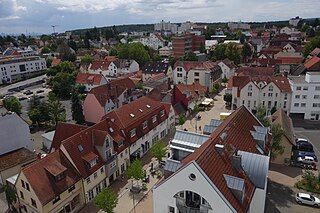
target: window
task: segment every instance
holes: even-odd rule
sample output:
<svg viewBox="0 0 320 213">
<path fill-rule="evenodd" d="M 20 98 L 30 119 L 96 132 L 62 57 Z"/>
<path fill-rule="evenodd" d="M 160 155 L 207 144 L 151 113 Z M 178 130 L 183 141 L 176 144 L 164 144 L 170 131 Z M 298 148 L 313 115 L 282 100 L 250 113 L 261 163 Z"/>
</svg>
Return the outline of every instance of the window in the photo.
<svg viewBox="0 0 320 213">
<path fill-rule="evenodd" d="M 252 85 L 249 85 L 248 87 L 248 91 L 252 91 Z"/>
<path fill-rule="evenodd" d="M 316 86 L 315 89 L 316 91 L 320 90 L 320 86 Z"/>
<path fill-rule="evenodd" d="M 110 169 L 114 168 L 116 165 L 116 161 L 113 161 L 110 165 Z"/>
<path fill-rule="evenodd" d="M 308 87 L 304 86 L 303 89 L 305 91 L 309 90 L 308 89 Z"/>
<path fill-rule="evenodd" d="M 106 143 L 106 147 L 109 147 L 110 145 L 109 137 L 108 139 L 107 137 L 105 141 Z"/>
<path fill-rule="evenodd" d="M 60 196 L 59 195 L 55 197 L 53 201 L 53 205 L 54 204 L 60 200 Z"/>
<path fill-rule="evenodd" d="M 245 103 L 244 99 L 242 102 L 242 105 L 246 104 Z"/>
<path fill-rule="evenodd" d="M 300 99 L 300 95 L 295 95 L 295 99 Z"/>
<path fill-rule="evenodd" d="M 25 183 L 22 179 L 21 181 L 22 187 L 25 188 Z"/>
<path fill-rule="evenodd" d="M 273 94 L 272 93 L 268 93 L 268 97 L 272 97 Z"/>
<path fill-rule="evenodd" d="M 199 75 L 199 72 L 195 72 L 194 75 L 196 77 L 200 76 Z"/>
<path fill-rule="evenodd" d="M 269 91 L 273 91 L 273 86 L 271 84 L 269 87 Z"/>
<path fill-rule="evenodd" d="M 287 102 L 285 100 L 284 102 L 283 107 L 285 110 Z"/>
<path fill-rule="evenodd" d="M 295 89 L 297 90 L 301 90 L 301 86 L 299 86 Z"/>
<path fill-rule="evenodd" d="M 94 167 L 97 163 L 98 162 L 98 158 L 96 158 L 90 162 L 90 168 Z"/>
<path fill-rule="evenodd" d="M 294 107 L 299 107 L 299 103 L 294 103 Z"/>
<path fill-rule="evenodd" d="M 182 77 L 182 73 L 177 73 L 177 77 Z"/>
<path fill-rule="evenodd" d="M 178 72 L 182 72 L 182 67 L 178 67 L 177 70 Z"/>
<path fill-rule="evenodd" d="M 104 167 L 102 167 L 101 166 L 100 171 L 101 174 L 104 173 Z"/>
<path fill-rule="evenodd" d="M 265 101 L 262 101 L 262 106 L 265 106 Z"/>
<path fill-rule="evenodd" d="M 274 102 L 274 107 L 277 108 L 277 101 Z"/>
<path fill-rule="evenodd" d="M 130 132 L 131 136 L 132 137 L 136 136 L 136 129 L 132 129 Z"/>
<path fill-rule="evenodd" d="M 160 113 L 160 115 L 162 118 L 165 114 L 165 111 L 163 109 Z"/>
<path fill-rule="evenodd" d="M 171 206 L 168 206 L 168 213 L 175 213 L 175 208 Z"/>
<path fill-rule="evenodd" d="M 250 108 L 251 101 L 249 99 L 248 102 L 248 107 Z"/>
<path fill-rule="evenodd" d="M 21 199 L 24 199 L 24 195 L 22 191 L 20 191 L 20 195 Z"/>
<path fill-rule="evenodd" d="M 256 101 L 254 101 L 254 107 L 256 107 Z"/>
<path fill-rule="evenodd" d="M 264 98 L 266 95 L 266 93 L 263 93 Z"/>
<path fill-rule="evenodd" d="M 89 176 L 86 180 L 86 182 L 88 185 L 91 181 Z"/>
<path fill-rule="evenodd" d="M 314 99 L 320 99 L 320 95 L 314 95 Z"/>
<path fill-rule="evenodd" d="M 251 97 L 252 96 L 252 92 L 248 92 L 248 96 Z"/>
<path fill-rule="evenodd" d="M 284 99 L 287 100 L 287 93 L 285 93 Z"/>
<path fill-rule="evenodd" d="M 144 122 L 143 123 L 143 129 L 146 129 L 148 125 L 147 126 L 147 121 L 146 121 Z"/>
<path fill-rule="evenodd" d="M 152 123 L 155 123 L 157 120 L 157 116 L 155 114 L 152 118 Z"/>
<path fill-rule="evenodd" d="M 275 93 L 275 97 L 278 97 L 278 93 Z"/>
<path fill-rule="evenodd" d="M 302 95 L 302 99 L 307 99 L 307 95 Z"/>
<path fill-rule="evenodd" d="M 36 201 L 35 200 L 31 198 L 31 202 L 32 206 L 35 206 L 33 207 L 37 208 Z"/>
<path fill-rule="evenodd" d="M 72 185 L 68 190 L 69 193 L 73 191 L 75 189 L 75 185 Z"/>
<path fill-rule="evenodd" d="M 313 103 L 313 107 L 320 107 L 320 103 Z"/>
<path fill-rule="evenodd" d="M 180 191 L 179 193 L 179 197 L 184 198 L 184 191 Z"/>
<path fill-rule="evenodd" d="M 26 187 L 27 190 L 30 191 L 29 184 L 27 183 L 25 183 Z"/>
<path fill-rule="evenodd" d="M 301 107 L 306 107 L 306 103 L 301 103 Z"/>
<path fill-rule="evenodd" d="M 97 172 L 95 172 L 94 175 L 94 179 L 98 178 L 97 177 Z"/>
</svg>

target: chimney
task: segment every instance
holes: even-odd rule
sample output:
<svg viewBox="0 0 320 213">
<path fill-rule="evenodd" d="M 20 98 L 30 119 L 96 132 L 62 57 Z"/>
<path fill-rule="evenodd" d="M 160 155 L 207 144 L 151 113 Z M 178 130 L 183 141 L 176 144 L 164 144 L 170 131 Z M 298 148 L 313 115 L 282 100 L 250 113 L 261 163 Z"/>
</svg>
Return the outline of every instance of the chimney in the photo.
<svg viewBox="0 0 320 213">
<path fill-rule="evenodd" d="M 216 151 L 220 154 L 218 155 L 223 155 L 225 148 L 226 147 L 222 144 L 215 144 L 215 147 Z"/>
<path fill-rule="evenodd" d="M 241 161 L 241 156 L 236 154 L 234 156 L 233 154 L 232 160 L 232 164 L 234 168 L 235 168 L 237 172 L 240 172 L 242 168 Z"/>
</svg>

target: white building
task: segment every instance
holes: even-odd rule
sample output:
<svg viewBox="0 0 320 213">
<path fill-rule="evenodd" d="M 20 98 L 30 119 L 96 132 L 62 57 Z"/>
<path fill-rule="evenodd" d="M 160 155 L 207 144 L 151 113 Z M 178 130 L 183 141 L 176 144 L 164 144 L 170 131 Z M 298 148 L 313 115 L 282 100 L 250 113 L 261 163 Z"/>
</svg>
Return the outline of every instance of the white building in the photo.
<svg viewBox="0 0 320 213">
<path fill-rule="evenodd" d="M 291 28 L 286 26 L 280 29 L 280 34 L 285 34 L 290 35 L 298 32 L 295 28 Z"/>
<path fill-rule="evenodd" d="M 292 98 L 290 110 L 290 114 L 295 117 L 311 120 L 320 120 L 320 74 L 315 72 L 307 72 L 305 76 L 289 76 L 289 80 L 292 90 Z"/>
<path fill-rule="evenodd" d="M 2 110 L 0 111 L 5 111 L 0 114 L 0 142 L 1 140 L 0 147 L 0 155 L 22 148 L 25 148 L 31 151 L 33 151 L 33 146 L 31 140 L 30 132 L 28 124 L 23 120 L 15 113 L 11 112 L 5 112 L 6 111 L 7 110 Z"/>
<path fill-rule="evenodd" d="M 221 78 L 223 79 L 225 78 L 229 79 L 231 77 L 235 75 L 236 67 L 236 66 L 233 61 L 232 61 L 227 58 L 226 59 L 219 61 L 216 62 L 218 66 L 220 66 L 222 70 L 222 74 Z"/>
<path fill-rule="evenodd" d="M 299 22 L 303 19 L 298 16 L 294 18 L 292 18 L 289 20 L 289 24 L 295 27 L 297 27 Z"/>
<path fill-rule="evenodd" d="M 254 111 L 258 106 L 266 107 L 268 114 L 273 107 L 277 108 L 275 109 L 281 108 L 288 113 L 290 112 L 290 107 L 292 92 L 288 79 L 286 77 L 278 76 L 259 76 L 255 77 L 247 76 L 234 76 L 229 79 L 228 86 L 226 93 L 232 93 L 232 104 L 234 104 L 238 107 L 244 105 L 248 108 Z"/>
<path fill-rule="evenodd" d="M 45 59 L 37 56 L 23 57 L 15 57 L 10 56 L 6 57 L 0 58 L 0 84 L 6 83 L 10 83 L 29 78 L 44 72 L 47 68 Z"/>
<path fill-rule="evenodd" d="M 157 23 L 154 24 L 154 31 L 161 31 L 159 32 L 164 31 L 171 31 L 171 23 L 169 22 L 165 22 L 163 19 L 161 22 Z"/>
<path fill-rule="evenodd" d="M 172 48 L 171 48 L 167 46 L 160 48 L 159 49 L 159 54 L 162 58 L 163 56 L 167 57 L 171 56 L 173 53 L 173 52 Z"/>
<path fill-rule="evenodd" d="M 145 46 L 147 46 L 153 48 L 154 50 L 158 50 L 160 47 L 164 47 L 164 39 L 160 36 L 162 35 L 156 34 L 151 33 L 149 37 L 144 38 L 140 38 L 139 41 L 141 43 Z"/>
<path fill-rule="evenodd" d="M 154 186 L 153 191 L 153 213 L 159 213 L 168 212 L 173 213 L 177 212 L 184 213 L 192 212 L 196 213 L 231 212 L 238 212 L 263 213 L 264 211 L 267 186 L 267 178 L 269 163 L 269 147 L 271 144 L 271 138 L 267 128 L 264 128 L 256 118 L 244 107 L 240 107 L 227 118 L 223 124 L 219 125 L 210 137 L 205 135 L 181 131 L 177 131 L 175 136 L 170 145 L 172 153 L 165 166 L 165 179 Z"/>
</svg>

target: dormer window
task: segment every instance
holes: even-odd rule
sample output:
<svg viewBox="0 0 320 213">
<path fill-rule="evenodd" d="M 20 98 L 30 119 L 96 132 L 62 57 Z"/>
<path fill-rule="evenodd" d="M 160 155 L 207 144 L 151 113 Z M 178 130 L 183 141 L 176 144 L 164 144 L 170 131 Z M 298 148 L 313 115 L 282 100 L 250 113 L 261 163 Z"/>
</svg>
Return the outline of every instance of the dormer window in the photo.
<svg viewBox="0 0 320 213">
<path fill-rule="evenodd" d="M 143 123 L 143 129 L 146 129 L 148 125 L 147 126 L 148 122 L 146 121 L 144 122 Z"/>
<path fill-rule="evenodd" d="M 57 182 L 65 178 L 66 176 L 66 174 L 67 168 L 60 163 L 61 162 L 55 161 L 57 162 L 52 162 L 52 163 L 45 166 L 45 170 L 51 174 L 49 175 L 52 175 L 55 181 L 56 182 Z"/>
<path fill-rule="evenodd" d="M 271 84 L 269 87 L 269 91 L 273 91 L 273 86 Z"/>
<path fill-rule="evenodd" d="M 152 118 L 152 123 L 155 123 L 157 120 L 157 116 L 155 114 Z"/>
<path fill-rule="evenodd" d="M 249 85 L 248 87 L 248 91 L 252 91 L 252 85 Z"/>
<path fill-rule="evenodd" d="M 136 136 L 136 129 L 132 129 L 130 132 L 131 136 L 132 137 Z"/>
<path fill-rule="evenodd" d="M 160 115 L 162 118 L 165 114 L 165 111 L 163 109 L 160 113 Z"/>
</svg>

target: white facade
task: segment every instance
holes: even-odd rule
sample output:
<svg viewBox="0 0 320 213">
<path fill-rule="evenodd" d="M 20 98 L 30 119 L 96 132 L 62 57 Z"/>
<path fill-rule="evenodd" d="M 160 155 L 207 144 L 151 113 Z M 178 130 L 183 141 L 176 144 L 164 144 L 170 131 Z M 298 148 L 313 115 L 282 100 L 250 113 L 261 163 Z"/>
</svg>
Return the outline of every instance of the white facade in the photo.
<svg viewBox="0 0 320 213">
<path fill-rule="evenodd" d="M 222 68 L 222 73 L 221 77 L 222 79 L 226 77 L 228 79 L 233 76 L 235 75 L 235 68 L 232 68 L 228 66 L 224 63 L 223 62 L 223 61 L 220 62 L 216 65 L 220 66 L 221 70 Z"/>
<path fill-rule="evenodd" d="M 142 38 L 138 41 L 140 42 L 144 45 L 152 48 L 155 50 L 157 50 L 161 47 L 164 47 L 164 43 L 163 39 L 159 38 L 158 36 L 154 34 L 150 34 L 150 36 L 145 38 Z"/>
<path fill-rule="evenodd" d="M 295 27 L 297 27 L 299 22 L 303 19 L 299 17 L 294 17 L 296 18 L 292 18 L 289 20 L 289 24 Z"/>
<path fill-rule="evenodd" d="M 293 76 L 289 77 L 289 81 L 292 89 L 292 100 L 290 110 L 290 114 L 300 114 L 304 119 L 313 120 L 320 120 L 320 74 L 314 73 L 307 73 L 306 76 Z"/>
<path fill-rule="evenodd" d="M 31 151 L 33 151 L 33 146 L 31 140 L 30 132 L 28 124 L 24 121 L 15 113 L 10 112 L 10 113 L 5 114 L 0 116 L 0 155 L 19 149 L 24 147 L 25 148 Z"/>
<path fill-rule="evenodd" d="M 165 57 L 171 56 L 173 52 L 172 50 L 173 49 L 166 46 L 159 49 L 159 55 L 162 56 L 167 56 Z"/>
<path fill-rule="evenodd" d="M 290 28 L 286 26 L 286 27 L 281 28 L 280 30 L 280 34 L 284 34 L 291 35 L 292 33 L 296 33 L 298 31 L 294 28 Z"/>
<path fill-rule="evenodd" d="M 163 20 L 159 23 L 154 24 L 154 31 L 171 31 L 171 24 L 170 22 L 166 22 Z"/>
<path fill-rule="evenodd" d="M 178 193 L 188 190 L 196 193 L 206 200 L 206 202 L 212 207 L 208 209 L 208 213 L 221 212 L 225 213 L 232 212 L 237 212 L 228 201 L 224 197 L 218 189 L 195 162 L 191 162 L 191 163 L 176 173 L 171 177 L 159 185 L 153 188 L 153 213 L 162 213 L 169 212 L 170 207 L 174 208 L 174 212 L 179 212 L 178 209 L 179 202 L 184 200 L 184 198 L 180 197 Z M 192 181 L 189 177 L 192 172 L 195 175 L 196 179 Z M 208 206 L 204 204 L 203 207 Z"/>
<path fill-rule="evenodd" d="M 37 56 L 32 56 L 30 57 L 9 57 L 1 58 L 0 61 L 0 84 L 6 83 L 10 83 L 34 76 L 35 75 L 44 71 L 47 69 L 45 59 Z"/>
<path fill-rule="evenodd" d="M 137 140 L 135 143 L 131 144 L 130 149 L 130 155 L 134 155 L 135 153 L 140 154 L 140 158 L 141 157 L 155 144 L 158 139 L 162 139 L 173 130 L 175 120 L 174 118 L 175 114 L 172 105 L 170 108 L 170 112 L 167 119 L 154 128 L 146 134 Z"/>
<path fill-rule="evenodd" d="M 290 110 L 290 106 L 292 94 L 293 93 L 283 92 L 272 82 L 268 84 L 264 82 L 260 82 L 256 85 L 252 80 L 248 84 L 243 87 L 240 92 L 238 97 L 238 87 L 233 87 L 231 92 L 232 94 L 232 104 L 234 104 L 238 107 L 244 105 L 248 108 L 255 111 L 257 107 L 261 106 L 265 107 L 269 112 L 274 106 L 276 109 L 281 108 L 288 113 Z M 231 93 L 228 90 L 227 93 Z"/>
</svg>

